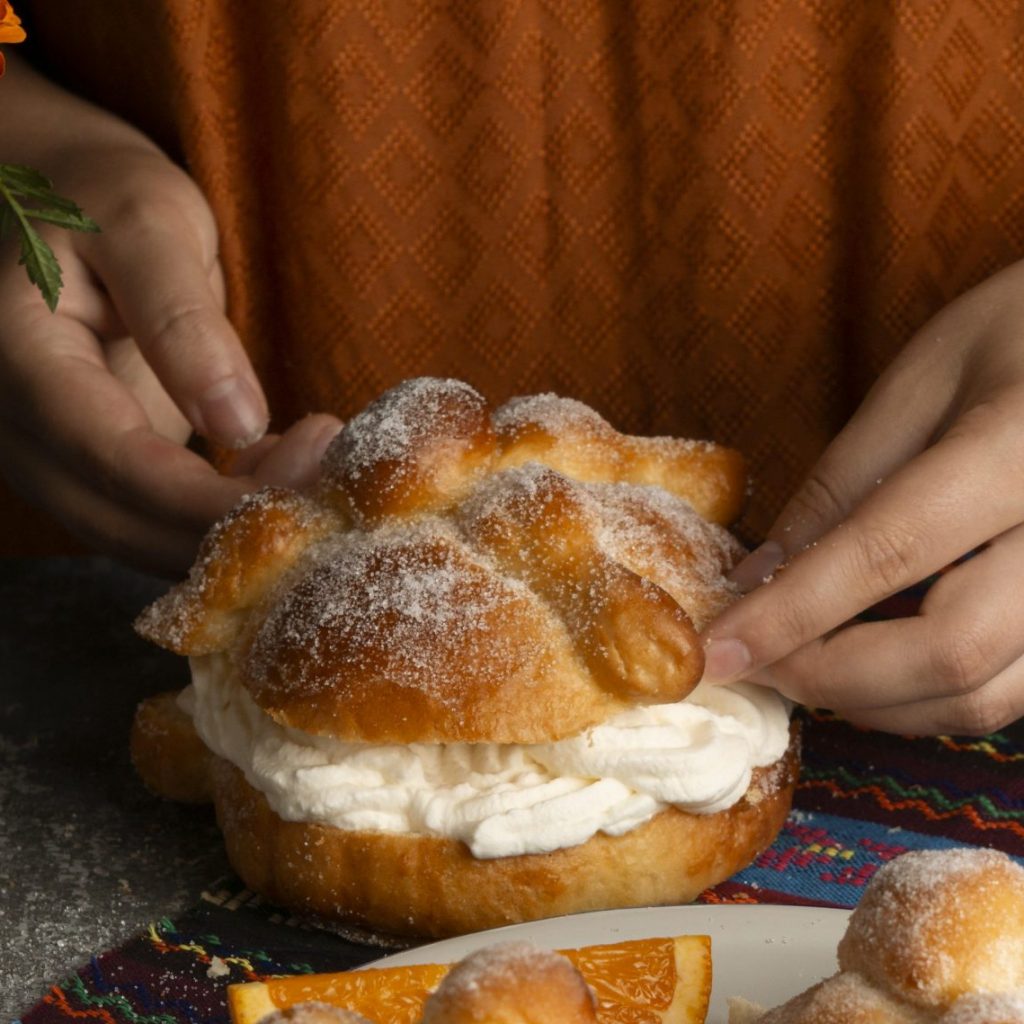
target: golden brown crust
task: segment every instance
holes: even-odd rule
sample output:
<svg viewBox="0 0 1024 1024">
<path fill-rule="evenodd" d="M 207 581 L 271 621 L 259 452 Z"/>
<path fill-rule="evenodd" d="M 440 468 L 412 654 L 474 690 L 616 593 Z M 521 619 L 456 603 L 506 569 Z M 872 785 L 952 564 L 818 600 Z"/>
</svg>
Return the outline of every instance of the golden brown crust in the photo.
<svg viewBox="0 0 1024 1024">
<path fill-rule="evenodd" d="M 586 489 L 552 469 L 537 465 L 529 472 L 498 474 L 459 511 L 459 524 L 477 548 L 491 555 L 504 572 L 526 583 L 535 594 L 557 611 L 598 687 L 626 701 L 671 702 L 681 700 L 696 686 L 703 670 L 703 652 L 693 623 L 679 604 L 652 580 L 643 578 L 606 554 L 600 543 L 601 520 L 599 506 Z"/>
<path fill-rule="evenodd" d="M 130 734 L 130 753 L 134 768 L 145 785 L 160 796 L 185 803 L 207 803 L 212 800 L 211 763 L 213 756 L 195 731 L 191 717 L 178 704 L 179 690 L 147 698 L 137 707 Z"/>
<path fill-rule="evenodd" d="M 236 679 L 273 720 L 308 733 L 370 743 L 440 742 L 535 743 L 572 736 L 635 704 L 676 702 L 694 689 L 704 666 L 698 631 L 736 595 L 726 576 L 742 549 L 718 524 L 735 516 L 743 493 L 742 461 L 736 454 L 706 443 L 625 437 L 582 404 L 548 395 L 513 401 L 495 410 L 462 382 L 419 378 L 389 391 L 346 425 L 324 456 L 322 481 L 305 493 L 268 489 L 250 497 L 212 530 L 188 579 L 139 618 L 139 632 Z M 184 730 L 176 707 L 158 703 L 142 709 L 136 731 L 139 773 L 167 796 L 198 796 L 206 764 L 230 857 L 247 883 L 270 899 L 308 913 L 353 919 L 396 934 L 441 936 L 578 910 L 686 901 L 749 862 L 781 828 L 795 782 L 796 748 L 772 769 L 757 773 L 748 795 L 729 811 L 703 816 L 668 810 L 622 837 L 597 836 L 579 846 L 546 854 L 477 861 L 460 841 L 351 831 L 281 820 L 235 768 L 207 754 Z M 163 735 L 154 723 L 164 711 L 174 722 Z"/>
<path fill-rule="evenodd" d="M 795 738 L 784 760 L 756 772 L 747 796 L 729 810 L 710 815 L 695 815 L 669 808 L 624 836 L 597 835 L 579 846 L 543 854 L 476 860 L 461 842 L 431 837 L 343 831 L 310 823 L 282 821 L 235 767 L 217 758 L 213 767 L 215 802 L 231 863 L 249 887 L 273 902 L 313 915 L 351 920 L 394 935 L 442 937 L 546 917 L 605 908 L 685 903 L 750 863 L 774 839 L 788 812 L 797 775 L 798 744 Z"/>
<path fill-rule="evenodd" d="M 663 437 L 653 438 L 622 435 L 584 403 L 547 394 L 514 399 L 497 409 L 493 417 L 499 445 L 499 468 L 518 466 L 531 461 L 546 465 L 573 479 L 594 483 L 621 483 L 656 486 L 689 502 L 704 519 L 724 526 L 738 519 L 745 494 L 745 463 L 740 453 L 712 443 Z"/>
<path fill-rule="evenodd" d="M 486 947 L 467 956 L 451 969 L 425 1004 L 421 1024 L 536 1024 L 543 1021 L 552 1024 L 597 1024 L 596 998 L 580 972 L 567 958 L 556 952 L 539 949 L 523 942 L 505 942 Z"/>
<path fill-rule="evenodd" d="M 386 393 L 347 424 L 329 448 L 323 463 L 322 490 L 345 508 L 360 526 L 369 528 L 392 519 L 441 512 L 457 503 L 472 487 L 477 477 L 492 467 L 496 443 L 485 399 L 462 381 L 435 381 L 433 387 L 399 386 Z"/>
<path fill-rule="evenodd" d="M 248 613 L 260 602 L 310 545 L 344 526 L 345 521 L 329 509 L 303 495 L 281 488 L 267 487 L 248 496 L 212 528 L 203 541 L 188 578 L 140 614 L 134 626 L 141 635 L 179 654 L 204 654 L 227 649 L 234 644 L 242 632 Z"/>
<path fill-rule="evenodd" d="M 239 669 L 243 683 L 260 706 L 277 721 L 311 733 L 379 742 L 444 741 L 541 742 L 578 731 L 625 707 L 623 702 L 593 686 L 563 625 L 529 589 L 484 567 L 458 542 L 441 534 L 420 533 L 323 559 L 282 598 L 256 631 Z M 330 608 L 325 607 L 324 592 L 338 595 Z M 339 672 L 339 666 L 357 666 L 359 671 Z M 412 604 L 416 614 L 401 612 Z"/>
<path fill-rule="evenodd" d="M 852 916 L 838 948 L 839 972 L 778 1007 L 758 1016 L 739 1008 L 730 1020 L 771 1024 L 1014 1024 L 1024 1021 L 1024 869 L 1005 854 L 977 847 L 908 852 L 885 866 L 870 882 Z"/>
<path fill-rule="evenodd" d="M 393 389 L 348 423 L 325 455 L 323 481 L 305 495 L 271 488 L 252 496 L 212 529 L 189 578 L 139 617 L 139 632 L 181 654 L 228 654 L 257 703 L 282 724 L 347 740 L 401 742 L 409 740 L 531 742 L 568 736 L 632 704 L 678 701 L 696 685 L 704 664 L 697 631 L 735 596 L 724 575 L 741 553 L 734 539 L 690 508 L 689 499 L 713 521 L 732 514 L 742 494 L 742 462 L 736 454 L 705 443 L 625 437 L 585 406 L 549 395 L 514 401 L 494 411 L 462 382 L 418 379 Z"/>
<path fill-rule="evenodd" d="M 856 910 L 838 949 L 840 969 L 858 972 L 878 988 L 921 1008 L 948 1007 L 964 993 L 1024 989 L 1024 869 L 1003 854 L 989 850 L 908 853 L 892 863 L 873 880 Z"/>
</svg>

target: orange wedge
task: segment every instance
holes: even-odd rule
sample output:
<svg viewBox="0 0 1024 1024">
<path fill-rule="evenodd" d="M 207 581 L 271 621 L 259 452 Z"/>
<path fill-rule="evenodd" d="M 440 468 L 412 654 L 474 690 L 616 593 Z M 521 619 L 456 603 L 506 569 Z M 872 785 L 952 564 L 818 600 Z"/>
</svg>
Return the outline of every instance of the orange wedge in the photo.
<svg viewBox="0 0 1024 1024">
<path fill-rule="evenodd" d="M 597 997 L 600 1024 L 703 1024 L 711 991 L 710 939 L 706 936 L 683 936 L 671 938 L 649 938 L 561 951 L 578 967 Z M 425 1000 L 449 970 L 448 963 L 400 967 L 374 968 L 330 974 L 285 977 L 264 982 L 229 986 L 229 1003 L 234 1024 L 256 1024 L 268 1012 L 313 1000 L 353 1010 L 381 1024 L 418 1024 Z"/>
</svg>

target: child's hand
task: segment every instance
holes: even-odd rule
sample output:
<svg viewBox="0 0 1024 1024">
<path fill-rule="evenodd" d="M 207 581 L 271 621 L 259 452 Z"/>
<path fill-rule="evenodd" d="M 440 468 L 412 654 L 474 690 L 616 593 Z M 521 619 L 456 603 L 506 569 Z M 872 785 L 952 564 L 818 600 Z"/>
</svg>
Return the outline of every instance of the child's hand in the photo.
<svg viewBox="0 0 1024 1024">
<path fill-rule="evenodd" d="M 1001 272 L 950 305 L 920 331 L 881 378 L 780 516 L 766 542 L 736 572 L 741 584 L 758 587 L 722 615 L 710 628 L 706 677 L 717 681 L 746 675 L 806 704 L 838 710 L 855 722 L 894 732 L 984 734 L 1005 726 L 1024 712 L 1024 262 Z M 854 615 L 983 545 L 986 550 L 947 573 L 929 590 L 918 617 L 846 626 Z M 763 586 L 779 564 L 785 568 Z"/>
</svg>

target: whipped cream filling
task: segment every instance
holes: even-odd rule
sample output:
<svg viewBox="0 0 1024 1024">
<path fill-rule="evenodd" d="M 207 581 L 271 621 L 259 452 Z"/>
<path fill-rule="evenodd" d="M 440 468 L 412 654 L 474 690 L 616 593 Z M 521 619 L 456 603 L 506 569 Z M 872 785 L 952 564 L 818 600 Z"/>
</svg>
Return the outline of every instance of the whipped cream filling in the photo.
<svg viewBox="0 0 1024 1024">
<path fill-rule="evenodd" d="M 788 705 L 773 691 L 742 682 L 725 687 L 698 687 L 681 703 L 635 707 L 575 736 L 552 743 L 525 745 L 473 743 L 385 745 L 338 741 L 280 725 L 261 710 L 233 676 L 225 656 L 192 658 L 193 681 L 180 698 L 207 747 L 237 766 L 283 820 L 318 822 L 335 828 L 446 837 L 463 841 L 478 859 L 553 851 L 582 843 L 597 833 L 623 835 L 671 805 L 692 813 L 716 813 L 735 804 L 748 789 L 753 769 L 781 758 L 789 742 Z"/>
</svg>

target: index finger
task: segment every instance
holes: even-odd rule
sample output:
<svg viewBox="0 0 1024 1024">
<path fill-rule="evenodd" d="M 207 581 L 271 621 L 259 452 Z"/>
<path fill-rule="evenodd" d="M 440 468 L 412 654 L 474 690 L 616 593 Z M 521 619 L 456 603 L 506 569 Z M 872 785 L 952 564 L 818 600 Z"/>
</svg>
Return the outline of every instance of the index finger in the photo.
<svg viewBox="0 0 1024 1024">
<path fill-rule="evenodd" d="M 771 664 L 839 626 L 873 604 L 920 580 L 1021 521 L 1024 504 L 1024 483 L 1018 469 L 1023 446 L 1012 407 L 1022 401 L 1015 390 L 987 406 L 977 408 L 932 446 L 882 483 L 857 506 L 848 517 L 799 554 L 770 582 L 747 595 L 725 612 L 708 630 L 705 679 L 719 683 Z"/>
<path fill-rule="evenodd" d="M 210 243 L 175 202 L 159 199 L 133 205 L 102 233 L 79 242 L 110 295 L 122 319 L 156 376 L 197 432 L 230 447 L 245 447 L 265 433 L 269 414 L 265 398 L 240 339 L 227 318 L 212 283 L 216 260 Z"/>
<path fill-rule="evenodd" d="M 128 506 L 176 529 L 204 529 L 236 502 L 253 483 L 221 476 L 210 463 L 181 444 L 156 434 L 140 401 L 108 370 L 94 335 L 83 325 L 58 312 L 51 315 L 37 303 L 15 310 L 3 325 L 0 358 L 4 415 L 34 437 L 65 469 L 120 505 Z"/>
</svg>

